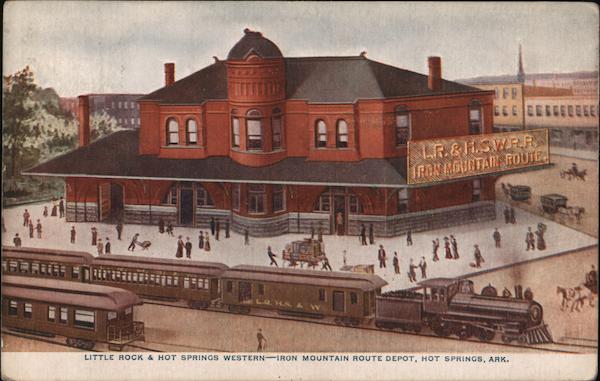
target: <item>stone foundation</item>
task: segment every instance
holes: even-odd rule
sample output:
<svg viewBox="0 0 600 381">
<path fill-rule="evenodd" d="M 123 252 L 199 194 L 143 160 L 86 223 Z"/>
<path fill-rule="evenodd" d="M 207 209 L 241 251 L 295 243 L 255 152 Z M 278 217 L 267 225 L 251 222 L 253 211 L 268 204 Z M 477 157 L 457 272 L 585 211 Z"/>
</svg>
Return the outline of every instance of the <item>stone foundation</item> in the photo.
<svg viewBox="0 0 600 381">
<path fill-rule="evenodd" d="M 159 206 L 155 205 L 151 206 L 145 205 L 125 205 L 124 208 L 123 219 L 125 224 L 145 224 L 158 225 L 161 217 L 163 218 L 166 226 L 170 221 L 173 225 L 177 225 L 177 210 L 175 206 Z"/>
<path fill-rule="evenodd" d="M 80 202 L 76 203 L 72 202 L 67 202 L 66 205 L 65 216 L 67 222 L 98 222 L 98 207 L 96 203 L 90 202 Z"/>
</svg>

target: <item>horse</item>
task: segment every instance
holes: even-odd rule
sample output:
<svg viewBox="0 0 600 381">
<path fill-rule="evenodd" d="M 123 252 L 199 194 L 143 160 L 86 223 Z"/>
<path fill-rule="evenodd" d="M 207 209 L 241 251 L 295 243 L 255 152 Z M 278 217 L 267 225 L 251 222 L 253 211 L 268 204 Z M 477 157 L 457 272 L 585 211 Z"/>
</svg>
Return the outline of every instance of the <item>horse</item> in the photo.
<svg viewBox="0 0 600 381">
<path fill-rule="evenodd" d="M 556 292 L 557 294 L 561 294 L 562 298 L 560 310 L 563 311 L 568 308 L 570 303 L 575 299 L 576 293 L 574 289 L 572 288 L 557 286 Z M 575 303 L 573 303 L 571 308 L 573 309 Z"/>
<path fill-rule="evenodd" d="M 589 302 L 589 306 L 594 308 L 594 293 L 590 289 L 586 287 L 584 283 L 581 284 L 574 288 L 577 295 L 574 302 L 578 306 L 574 308 L 579 312 L 579 306 L 584 307 L 586 298 Z"/>
</svg>

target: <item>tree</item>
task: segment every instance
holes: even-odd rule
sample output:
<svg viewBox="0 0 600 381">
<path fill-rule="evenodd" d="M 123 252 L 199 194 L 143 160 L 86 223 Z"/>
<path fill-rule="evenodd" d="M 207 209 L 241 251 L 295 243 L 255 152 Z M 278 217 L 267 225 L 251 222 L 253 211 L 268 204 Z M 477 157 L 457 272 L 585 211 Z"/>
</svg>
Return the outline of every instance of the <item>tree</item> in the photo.
<svg viewBox="0 0 600 381">
<path fill-rule="evenodd" d="M 6 159 L 8 159 L 10 171 L 8 175 L 12 180 L 17 176 L 21 167 L 21 159 L 25 156 L 31 154 L 36 149 L 27 143 L 33 137 L 39 137 L 41 133 L 40 128 L 31 122 L 39 106 L 37 103 L 32 100 L 32 96 L 36 89 L 33 73 L 27 65 L 24 69 L 12 75 L 4 76 L 3 81 L 3 102 L 2 125 L 3 153 L 6 152 Z"/>
</svg>

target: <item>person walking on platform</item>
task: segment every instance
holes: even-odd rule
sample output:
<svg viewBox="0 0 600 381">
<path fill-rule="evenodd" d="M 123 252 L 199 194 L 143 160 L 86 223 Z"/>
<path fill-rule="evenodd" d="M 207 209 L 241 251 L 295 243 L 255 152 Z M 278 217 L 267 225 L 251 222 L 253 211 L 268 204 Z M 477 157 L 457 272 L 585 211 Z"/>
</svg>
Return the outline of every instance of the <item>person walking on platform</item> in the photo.
<svg viewBox="0 0 600 381">
<path fill-rule="evenodd" d="M 49 212 L 48 211 L 48 207 L 46 206 L 44 206 L 43 212 L 43 216 L 44 218 L 48 217 Z"/>
<path fill-rule="evenodd" d="M 450 243 L 448 237 L 444 237 L 445 251 L 445 258 L 448 259 L 453 259 L 453 258 L 450 247 Z"/>
<path fill-rule="evenodd" d="M 276 256 L 272 251 L 271 247 L 269 245 L 268 248 L 268 254 L 267 252 L 269 259 L 270 257 L 270 262 L 269 266 L 274 265 L 277 267 L 278 267 L 278 265 L 275 259 L 276 257 Z"/>
<path fill-rule="evenodd" d="M 459 259 L 459 256 L 457 242 L 454 236 L 452 235 L 450 235 L 450 239 L 452 247 L 453 255 L 454 260 Z"/>
<path fill-rule="evenodd" d="M 70 233 L 70 240 L 71 244 L 75 244 L 76 240 L 76 233 L 75 226 L 72 226 Z"/>
<path fill-rule="evenodd" d="M 366 234 L 366 228 L 364 224 L 365 223 L 361 224 L 360 235 L 361 244 L 362 246 L 366 246 L 367 245 Z"/>
<path fill-rule="evenodd" d="M 136 246 L 138 237 L 139 237 L 139 233 L 136 233 L 133 237 L 130 244 L 128 248 L 128 251 L 134 251 Z"/>
<path fill-rule="evenodd" d="M 407 235 L 407 239 L 406 237 L 407 242 L 407 246 L 412 246 L 413 244 L 412 238 L 412 234 L 411 230 L 408 230 Z"/>
<path fill-rule="evenodd" d="M 170 220 L 167 224 L 166 233 L 167 231 L 168 236 L 174 237 L 174 229 L 171 221 Z"/>
<path fill-rule="evenodd" d="M 505 207 L 504 210 L 504 216 L 505 224 L 509 224 L 510 222 L 510 209 L 507 207 Z"/>
<path fill-rule="evenodd" d="M 216 221 L 215 234 L 215 238 L 218 242 L 219 241 L 220 233 L 220 220 L 218 219 Z"/>
<path fill-rule="evenodd" d="M 510 223 L 512 224 L 516 224 L 516 221 L 515 210 L 511 205 L 510 210 Z"/>
<path fill-rule="evenodd" d="M 214 217 L 211 217 L 210 223 L 211 235 L 214 236 L 215 234 L 215 230 L 216 226 Z"/>
<path fill-rule="evenodd" d="M 535 239 L 534 235 L 531 231 L 531 227 L 528 227 L 528 230 L 526 234 L 526 242 L 527 248 L 526 246 L 526 251 L 533 250 L 535 250 Z"/>
<path fill-rule="evenodd" d="M 62 197 L 60 197 L 59 204 L 59 218 L 64 218 L 65 213 L 65 209 L 64 198 Z"/>
<path fill-rule="evenodd" d="M 394 252 L 393 263 L 394 270 L 395 274 L 400 274 L 400 267 L 399 260 L 397 252 Z"/>
<path fill-rule="evenodd" d="M 249 231 L 246 227 L 244 230 L 244 245 L 249 245 Z"/>
<path fill-rule="evenodd" d="M 34 231 L 35 229 L 33 224 L 32 221 L 29 221 L 29 227 L 28 225 L 29 231 L 29 238 L 34 238 Z"/>
<path fill-rule="evenodd" d="M 199 234 L 198 238 L 199 242 L 199 249 L 203 249 L 204 247 L 204 236 L 203 231 L 200 231 Z"/>
<path fill-rule="evenodd" d="M 418 266 L 420 268 L 421 272 L 421 277 L 422 279 L 426 279 L 427 277 L 426 273 L 427 265 L 425 258 L 423 256 Z"/>
<path fill-rule="evenodd" d="M 23 226 L 27 227 L 29 225 L 30 219 L 30 215 L 27 209 L 26 208 L 23 214 Z"/>
<path fill-rule="evenodd" d="M 120 221 L 119 220 L 116 226 L 117 236 L 118 240 L 121 240 L 123 229 L 123 223 Z"/>
<path fill-rule="evenodd" d="M 176 253 L 176 258 L 182 258 L 183 256 L 184 247 L 184 243 L 181 236 L 178 237 Z"/>
<path fill-rule="evenodd" d="M 475 244 L 474 247 L 474 252 L 475 266 L 476 268 L 480 268 L 482 263 L 484 262 L 481 252 L 477 244 Z"/>
<path fill-rule="evenodd" d="M 210 252 L 211 250 L 210 242 L 209 240 L 209 236 L 208 232 L 205 232 L 204 246 L 204 250 L 207 252 Z"/>
<path fill-rule="evenodd" d="M 435 262 L 439 261 L 438 252 L 439 247 L 440 245 L 439 240 L 437 237 L 436 239 L 432 241 L 433 247 L 433 256 L 432 260 Z"/>
<path fill-rule="evenodd" d="M 192 244 L 189 237 L 186 237 L 185 248 L 186 253 L 186 257 L 189 259 L 191 259 L 192 245 Z"/>
<path fill-rule="evenodd" d="M 42 225 L 39 219 L 38 218 L 36 226 L 37 238 L 41 239 L 42 237 Z"/>
<path fill-rule="evenodd" d="M 230 223 L 228 218 L 225 222 L 225 237 L 226 239 L 230 238 Z"/>
<path fill-rule="evenodd" d="M 417 266 L 413 263 L 413 259 L 411 258 L 410 260 L 408 276 L 409 276 L 409 281 L 412 283 L 417 281 L 416 278 L 416 268 L 419 266 Z"/>
<path fill-rule="evenodd" d="M 380 268 L 386 268 L 386 262 L 387 258 L 386 257 L 386 253 L 384 249 L 383 245 L 379 245 L 378 255 L 379 265 Z"/>
<path fill-rule="evenodd" d="M 369 225 L 369 244 L 371 245 L 375 243 L 374 234 L 374 228 L 372 223 L 370 224 Z"/>
<path fill-rule="evenodd" d="M 97 230 L 94 226 L 93 228 L 92 226 L 91 231 L 92 236 L 91 241 L 91 245 L 93 246 L 97 246 L 97 234 L 98 236 Z"/>
<path fill-rule="evenodd" d="M 497 248 L 501 248 L 501 235 L 497 228 L 496 227 L 493 233 L 493 238 L 495 243 L 495 247 Z"/>
<path fill-rule="evenodd" d="M 104 251 L 104 245 L 101 238 L 97 240 L 97 251 L 98 255 L 103 255 Z"/>
<path fill-rule="evenodd" d="M 159 227 L 159 233 L 162 234 L 164 233 L 165 229 L 165 223 L 163 218 L 161 216 L 159 219 L 158 229 Z"/>
<path fill-rule="evenodd" d="M 261 330 L 259 327 L 257 335 L 258 344 L 257 351 L 260 352 L 264 351 L 266 349 L 266 345 L 267 341 L 265 337 L 262 332 L 262 328 Z"/>
<path fill-rule="evenodd" d="M 16 233 L 14 239 L 13 237 L 13 242 L 16 248 L 17 247 L 21 247 L 22 245 L 22 243 L 21 238 L 20 238 L 18 233 Z"/>
</svg>

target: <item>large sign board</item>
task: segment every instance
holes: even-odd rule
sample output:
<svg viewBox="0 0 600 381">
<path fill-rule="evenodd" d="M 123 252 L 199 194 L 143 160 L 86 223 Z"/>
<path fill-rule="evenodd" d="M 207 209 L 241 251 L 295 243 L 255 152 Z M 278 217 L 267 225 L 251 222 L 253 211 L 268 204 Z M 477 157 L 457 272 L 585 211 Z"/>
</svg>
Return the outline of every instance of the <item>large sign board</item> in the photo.
<svg viewBox="0 0 600 381">
<path fill-rule="evenodd" d="M 494 173 L 500 173 L 505 171 L 548 164 L 549 160 L 548 133 L 546 129 L 538 129 L 512 132 L 465 136 L 450 138 L 413 141 L 408 142 L 408 184 L 415 184 L 432 183 Z"/>
</svg>

